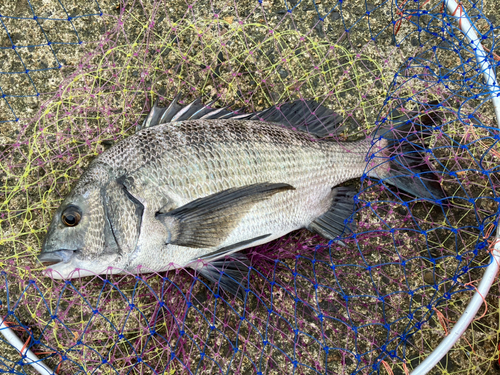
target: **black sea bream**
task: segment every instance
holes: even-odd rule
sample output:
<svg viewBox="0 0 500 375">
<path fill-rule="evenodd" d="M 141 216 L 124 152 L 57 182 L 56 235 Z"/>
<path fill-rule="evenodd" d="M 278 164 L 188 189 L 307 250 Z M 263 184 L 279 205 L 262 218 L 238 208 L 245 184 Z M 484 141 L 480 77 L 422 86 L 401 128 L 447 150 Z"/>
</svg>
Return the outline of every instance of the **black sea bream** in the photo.
<svg viewBox="0 0 500 375">
<path fill-rule="evenodd" d="M 39 259 L 51 269 L 53 278 L 72 278 L 91 274 L 125 271 L 136 273 L 167 270 L 180 267 L 194 267 L 213 280 L 214 261 L 242 249 L 268 242 L 300 228 L 306 228 L 328 239 L 336 239 L 352 219 L 355 192 L 337 185 L 365 174 L 371 178 L 383 179 L 419 198 L 437 200 L 443 197 L 436 174 L 426 166 L 418 153 L 412 152 L 411 160 L 401 156 L 383 164 L 380 155 L 389 155 L 399 143 L 399 138 L 415 135 L 415 129 L 434 121 L 431 115 L 414 112 L 393 124 L 399 131 L 380 129 L 376 135 L 356 142 L 336 142 L 332 136 L 338 133 L 342 119 L 330 110 L 312 101 L 295 101 L 254 114 L 239 114 L 223 109 L 215 109 L 203 105 L 199 100 L 183 107 L 175 99 L 168 108 L 154 107 L 140 130 L 111 147 L 94 160 L 55 213 L 47 233 Z M 416 177 L 408 177 L 405 160 L 415 167 Z M 371 159 L 366 155 L 377 152 L 380 157 Z"/>
</svg>

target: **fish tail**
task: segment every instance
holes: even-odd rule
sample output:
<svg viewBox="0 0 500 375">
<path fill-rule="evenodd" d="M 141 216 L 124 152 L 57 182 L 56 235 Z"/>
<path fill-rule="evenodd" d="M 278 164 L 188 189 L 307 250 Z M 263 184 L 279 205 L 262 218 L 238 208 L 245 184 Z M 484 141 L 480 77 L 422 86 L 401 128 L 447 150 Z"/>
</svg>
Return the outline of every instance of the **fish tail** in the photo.
<svg viewBox="0 0 500 375">
<path fill-rule="evenodd" d="M 371 162 L 373 166 L 368 175 L 379 179 L 417 198 L 422 198 L 436 202 L 447 197 L 442 187 L 440 174 L 430 163 L 432 152 L 426 145 L 426 141 L 441 124 L 440 119 L 434 108 L 438 106 L 438 102 L 431 102 L 417 111 L 402 113 L 394 109 L 388 118 L 392 120 L 390 125 L 379 127 L 373 136 L 374 144 L 379 147 L 379 152 L 372 149 L 373 153 Z"/>
</svg>

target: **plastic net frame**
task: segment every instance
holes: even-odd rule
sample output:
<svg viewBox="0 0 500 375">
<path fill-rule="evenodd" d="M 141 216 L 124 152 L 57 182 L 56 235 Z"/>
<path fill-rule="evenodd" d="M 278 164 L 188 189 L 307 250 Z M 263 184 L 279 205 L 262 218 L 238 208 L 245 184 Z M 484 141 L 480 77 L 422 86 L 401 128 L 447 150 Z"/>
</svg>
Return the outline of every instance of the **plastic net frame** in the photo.
<svg viewBox="0 0 500 375">
<path fill-rule="evenodd" d="M 473 55 L 450 16 L 438 2 L 367 3 L 265 2 L 211 3 L 173 2 L 98 4 L 109 28 L 90 44 L 81 43 L 77 61 L 65 71 L 59 84 L 33 94 L 22 85 L 2 99 L 14 118 L 1 130 L 8 136 L 1 154 L 2 177 L 1 236 L 2 252 L 1 313 L 5 320 L 46 364 L 62 373 L 198 373 L 406 373 L 423 361 L 462 313 L 490 259 L 488 252 L 496 224 L 498 135 L 486 87 Z M 329 243 L 305 231 L 293 233 L 275 242 L 245 251 L 253 265 L 248 270 L 244 301 L 234 300 L 189 269 L 160 274 L 128 275 L 103 275 L 64 282 L 48 279 L 35 259 L 53 211 L 93 158 L 104 150 L 103 140 L 118 140 L 132 133 L 158 96 L 164 104 L 182 88 L 187 102 L 201 95 L 218 96 L 220 102 L 256 110 L 297 98 L 314 98 L 342 114 L 349 125 L 338 141 L 356 139 L 370 134 L 393 108 L 415 109 L 418 104 L 438 100 L 440 121 L 428 147 L 429 161 L 447 172 L 442 180 L 450 197 L 447 207 L 420 202 L 366 177 L 358 183 L 357 232 L 344 240 L 346 247 Z M 438 366 L 437 372 L 481 373 L 494 369 L 497 358 L 498 303 L 496 286 L 486 300 L 488 308 Z M 488 50 L 495 50 L 495 27 L 484 18 L 482 6 L 464 3 Z M 24 374 L 33 372 L 10 345 L 2 340 L 1 371 Z M 39 92 L 50 92 L 38 105 L 35 117 L 24 106 Z M 5 71 L 23 76 L 32 72 L 16 71 L 13 64 Z M 497 66 L 496 55 L 490 55 L 492 66 Z"/>
</svg>

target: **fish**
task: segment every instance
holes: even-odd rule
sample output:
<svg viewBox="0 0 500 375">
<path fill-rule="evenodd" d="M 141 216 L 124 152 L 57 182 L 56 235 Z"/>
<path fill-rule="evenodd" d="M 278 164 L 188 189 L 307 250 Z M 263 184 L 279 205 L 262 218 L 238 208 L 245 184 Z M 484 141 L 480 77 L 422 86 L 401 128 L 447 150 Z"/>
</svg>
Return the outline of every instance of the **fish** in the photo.
<svg viewBox="0 0 500 375">
<path fill-rule="evenodd" d="M 312 100 L 297 100 L 273 106 L 259 112 L 247 113 L 205 104 L 199 99 L 186 105 L 180 104 L 178 95 L 164 109 L 156 102 L 143 123 L 137 126 L 135 133 L 111 146 L 92 161 L 53 215 L 38 258 L 55 279 L 68 279 L 96 274 L 161 272 L 183 267 L 192 267 L 208 280 L 233 293 L 238 293 L 247 263 L 239 250 L 269 242 L 304 227 L 330 241 L 338 241 L 355 230 L 356 189 L 338 185 L 360 177 L 383 181 L 415 197 L 438 204 L 445 198 L 438 172 L 424 163 L 422 153 L 426 147 L 411 143 L 431 134 L 438 119 L 429 108 L 399 113 L 368 137 L 358 141 L 339 142 L 337 135 L 345 129 L 345 120 L 330 109 Z M 412 145 L 412 149 L 401 153 L 402 141 Z"/>
</svg>

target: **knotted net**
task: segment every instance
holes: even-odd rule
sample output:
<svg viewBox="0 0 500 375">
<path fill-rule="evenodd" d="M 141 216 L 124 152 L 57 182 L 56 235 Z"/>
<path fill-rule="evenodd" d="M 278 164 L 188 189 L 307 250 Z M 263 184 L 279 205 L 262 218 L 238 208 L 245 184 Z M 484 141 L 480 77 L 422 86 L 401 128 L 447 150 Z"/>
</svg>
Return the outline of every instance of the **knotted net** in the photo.
<svg viewBox="0 0 500 375">
<path fill-rule="evenodd" d="M 454 17 L 465 9 L 488 51 L 495 50 L 496 36 L 494 4 L 465 2 L 452 16 L 438 1 L 237 1 L 211 1 L 202 2 L 160 1 L 64 3 L 1 5 L 2 32 L 0 52 L 1 127 L 0 178 L 1 318 L 46 365 L 61 374 L 249 374 L 409 373 L 433 350 L 463 312 L 490 260 L 498 210 L 498 134 L 488 90 L 474 55 Z M 218 104 L 257 111 L 276 104 L 301 98 L 314 99 L 345 117 L 344 130 L 337 142 L 363 138 L 391 120 L 392 109 L 408 113 L 432 102 L 437 117 L 424 150 L 426 162 L 443 173 L 441 183 L 449 197 L 438 204 L 419 200 L 369 177 L 349 183 L 357 189 L 356 231 L 343 239 L 344 245 L 327 241 L 303 229 L 273 242 L 243 251 L 249 258 L 243 301 L 226 294 L 190 269 L 138 275 L 105 275 L 62 281 L 45 276 L 36 258 L 52 214 L 92 159 L 104 151 L 107 141 L 117 141 L 133 133 L 157 98 L 165 105 L 181 90 L 185 103 L 201 96 L 218 97 Z M 435 369 L 435 373 L 492 373 L 497 371 L 498 287 L 496 283 L 485 300 L 488 307 Z M 0 371 L 28 375 L 35 372 L 6 340 L 1 340 Z M 488 58 L 494 68 L 498 63 L 498 56 L 490 51 Z"/>
</svg>

